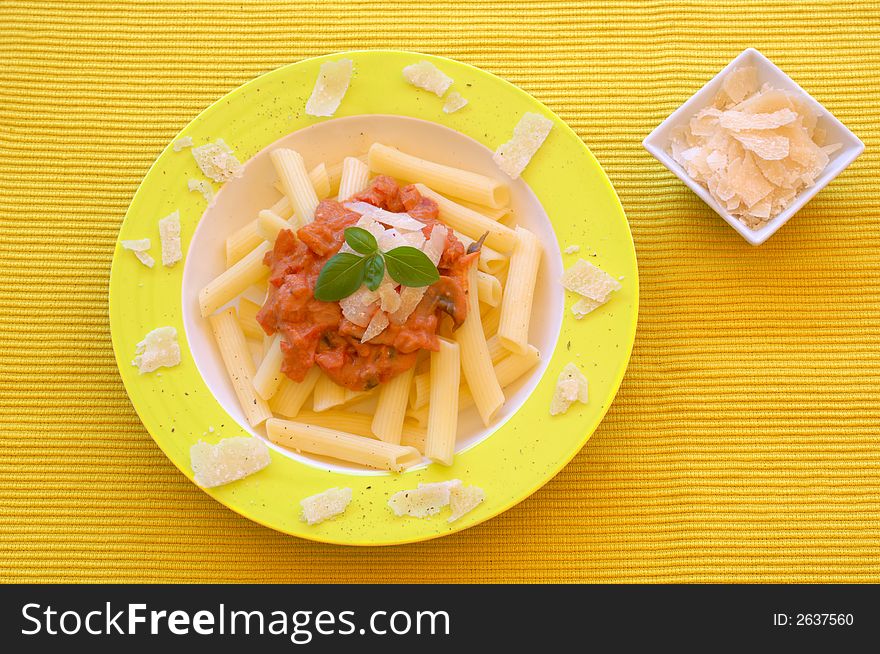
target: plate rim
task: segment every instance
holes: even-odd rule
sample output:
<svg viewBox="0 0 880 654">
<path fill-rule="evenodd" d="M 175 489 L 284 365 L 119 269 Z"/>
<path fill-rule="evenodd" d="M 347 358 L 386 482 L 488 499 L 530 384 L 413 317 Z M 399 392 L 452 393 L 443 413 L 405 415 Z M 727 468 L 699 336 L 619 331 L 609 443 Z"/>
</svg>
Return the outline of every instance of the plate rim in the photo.
<svg viewBox="0 0 880 654">
<path fill-rule="evenodd" d="M 159 153 L 142 177 L 129 203 L 117 234 L 107 285 L 110 334 L 117 368 L 128 398 L 144 428 L 169 461 L 202 492 L 243 518 L 276 532 L 314 542 L 355 547 L 382 547 L 424 542 L 452 535 L 474 527 L 500 515 L 529 498 L 558 475 L 582 450 L 601 424 L 616 399 L 632 358 L 637 331 L 640 305 L 640 291 L 638 257 L 628 216 L 606 170 L 579 135 L 555 112 L 529 93 L 500 76 L 471 64 L 447 57 L 410 50 L 380 48 L 374 49 L 342 50 L 300 59 L 266 71 L 232 89 L 203 108 L 177 132 Z M 121 259 L 119 245 L 121 233 L 130 216 L 134 202 L 142 190 L 144 181 L 150 176 L 178 138 L 212 109 L 266 76 L 278 73 L 283 70 L 336 57 L 357 54 L 380 55 L 409 55 L 465 67 L 478 74 L 488 76 L 529 101 L 534 102 L 554 118 L 554 125 L 562 127 L 602 172 L 601 181 L 610 192 L 622 216 L 634 262 L 635 278 L 629 280 L 632 285 L 632 308 L 629 329 L 631 336 L 625 344 L 625 356 L 610 384 L 609 400 L 600 408 L 594 428 L 586 433 L 573 445 L 570 453 L 560 458 L 537 482 L 479 518 L 442 532 L 417 533 L 410 537 L 379 541 L 368 541 L 358 537 L 342 540 L 318 531 L 293 532 L 254 515 L 245 514 L 236 504 L 214 493 L 214 489 L 202 488 L 192 480 L 188 470 L 181 466 L 147 426 L 140 408 L 132 399 L 123 369 L 130 363 L 123 351 L 119 329 L 114 326 L 113 297 L 111 291 L 114 277 L 118 276 L 117 262 Z M 459 132 L 470 139 L 475 137 Z M 374 113 L 353 115 L 380 115 Z M 447 127 L 438 121 L 429 121 Z"/>
</svg>

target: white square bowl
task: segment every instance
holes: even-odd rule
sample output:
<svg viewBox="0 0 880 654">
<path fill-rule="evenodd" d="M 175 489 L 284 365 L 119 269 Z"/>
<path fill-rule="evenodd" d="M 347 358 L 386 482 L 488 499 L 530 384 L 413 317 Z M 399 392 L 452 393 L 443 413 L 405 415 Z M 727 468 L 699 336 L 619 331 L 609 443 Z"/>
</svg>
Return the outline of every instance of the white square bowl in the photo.
<svg viewBox="0 0 880 654">
<path fill-rule="evenodd" d="M 756 246 L 762 244 L 793 216 L 814 196 L 846 168 L 865 149 L 862 141 L 780 69 L 754 48 L 748 48 L 738 56 L 647 136 L 643 142 L 644 147 L 659 161 L 678 177 L 747 241 Z M 787 208 L 761 228 L 754 230 L 744 224 L 717 203 L 706 188 L 691 178 L 667 151 L 670 140 L 670 133 L 673 128 L 686 123 L 703 108 L 710 105 L 721 88 L 724 77 L 730 72 L 743 66 L 755 66 L 759 85 L 767 84 L 801 98 L 820 115 L 816 126 L 826 129 L 826 143 L 841 143 L 843 147 L 830 156 L 830 161 L 821 175 L 811 187 L 802 190 Z"/>
</svg>

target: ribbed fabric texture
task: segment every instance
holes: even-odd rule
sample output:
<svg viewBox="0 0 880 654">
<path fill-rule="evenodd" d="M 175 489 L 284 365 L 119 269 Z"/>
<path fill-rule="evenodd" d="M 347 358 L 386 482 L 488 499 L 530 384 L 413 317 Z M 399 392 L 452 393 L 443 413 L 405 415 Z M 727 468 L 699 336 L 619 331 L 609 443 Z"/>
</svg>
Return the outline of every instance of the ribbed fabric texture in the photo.
<svg viewBox="0 0 880 654">
<path fill-rule="evenodd" d="M 458 2 L 48 2 L 4 1 L 0 9 L 0 581 L 332 581 L 369 582 L 880 581 L 880 154 L 880 2 Z M 114 365 L 107 315 L 107 280 L 118 227 L 136 187 L 164 145 L 205 106 L 242 83 L 283 64 L 330 51 L 393 46 L 449 56 L 498 74 L 532 93 L 572 126 L 604 165 L 621 198 L 634 233 L 641 274 L 640 323 L 632 361 L 617 400 L 589 444 L 554 480 L 519 506 L 480 526 L 435 542 L 381 549 L 334 548 L 280 535 L 241 518 L 209 498 L 178 473 L 143 429 L 127 398 Z M 863 139 L 868 149 L 855 163 L 763 247 L 752 248 L 641 148 L 641 138 L 748 45 L 763 51 Z"/>
</svg>

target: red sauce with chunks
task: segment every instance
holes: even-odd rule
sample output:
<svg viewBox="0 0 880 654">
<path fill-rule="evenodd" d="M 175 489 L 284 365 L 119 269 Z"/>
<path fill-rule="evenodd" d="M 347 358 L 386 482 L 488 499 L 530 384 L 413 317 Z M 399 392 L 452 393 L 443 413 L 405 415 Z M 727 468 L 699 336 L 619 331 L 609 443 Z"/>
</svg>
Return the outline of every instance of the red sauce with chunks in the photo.
<svg viewBox="0 0 880 654">
<path fill-rule="evenodd" d="M 466 254 L 462 244 L 450 229 L 439 264 L 440 280 L 428 288 L 420 303 L 403 324 L 392 323 L 380 334 L 366 343 L 359 342 L 365 330 L 345 318 L 338 302 L 324 302 L 314 298 L 314 288 L 320 271 L 329 258 L 338 252 L 344 241 L 344 230 L 358 221 L 361 214 L 347 209 L 338 201 L 326 200 L 318 204 L 314 221 L 295 232 L 286 229 L 280 233 L 271 252 L 266 254 L 264 264 L 270 268 L 269 294 L 256 318 L 268 335 L 282 332 L 283 372 L 294 381 L 302 381 L 311 366 L 317 365 L 336 383 L 353 390 L 367 390 L 387 381 L 414 366 L 419 350 L 438 350 L 437 330 L 444 312 L 451 315 L 457 326 L 466 318 L 467 270 L 477 253 Z M 405 212 L 427 225 L 422 231 L 427 239 L 438 222 L 438 208 L 433 200 L 421 196 L 414 186 L 400 187 L 391 177 L 379 176 L 366 191 L 352 198 L 396 213 Z"/>
</svg>

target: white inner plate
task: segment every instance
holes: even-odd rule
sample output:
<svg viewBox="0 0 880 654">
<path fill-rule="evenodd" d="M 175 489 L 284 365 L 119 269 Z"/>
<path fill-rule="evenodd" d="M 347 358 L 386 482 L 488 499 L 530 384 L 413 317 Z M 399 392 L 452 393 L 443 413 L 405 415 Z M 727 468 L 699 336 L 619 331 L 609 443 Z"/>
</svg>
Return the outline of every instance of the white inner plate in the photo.
<svg viewBox="0 0 880 654">
<path fill-rule="evenodd" d="M 243 176 L 225 183 L 211 206 L 207 208 L 193 236 L 186 260 L 182 288 L 185 332 L 195 362 L 201 375 L 217 400 L 242 429 L 265 440 L 273 449 L 299 461 L 327 470 L 358 474 L 388 474 L 318 456 L 295 453 L 268 442 L 263 428 L 254 429 L 248 425 L 227 374 L 207 320 L 201 317 L 198 302 L 199 290 L 225 270 L 225 241 L 228 236 L 257 217 L 258 212 L 273 205 L 281 197 L 272 185 L 277 177 L 269 156 L 270 151 L 278 147 L 293 148 L 304 157 L 308 169 L 322 162 L 332 166 L 346 157 L 365 154 L 372 143 L 381 142 L 423 158 L 502 179 L 503 175 L 492 160 L 492 152 L 477 141 L 439 124 L 407 117 L 384 115 L 363 115 L 326 121 L 285 136 L 257 154 L 245 164 Z M 464 451 L 488 437 L 516 412 L 540 380 L 558 338 L 564 307 L 564 292 L 558 281 L 563 271 L 560 251 L 548 217 L 537 198 L 524 181 L 504 179 L 510 186 L 514 222 L 527 228 L 537 235 L 544 249 L 536 287 L 529 341 L 541 351 L 542 359 L 537 368 L 518 382 L 505 389 L 506 401 L 492 425 L 485 428 L 474 406 L 460 414 L 456 452 Z"/>
</svg>

